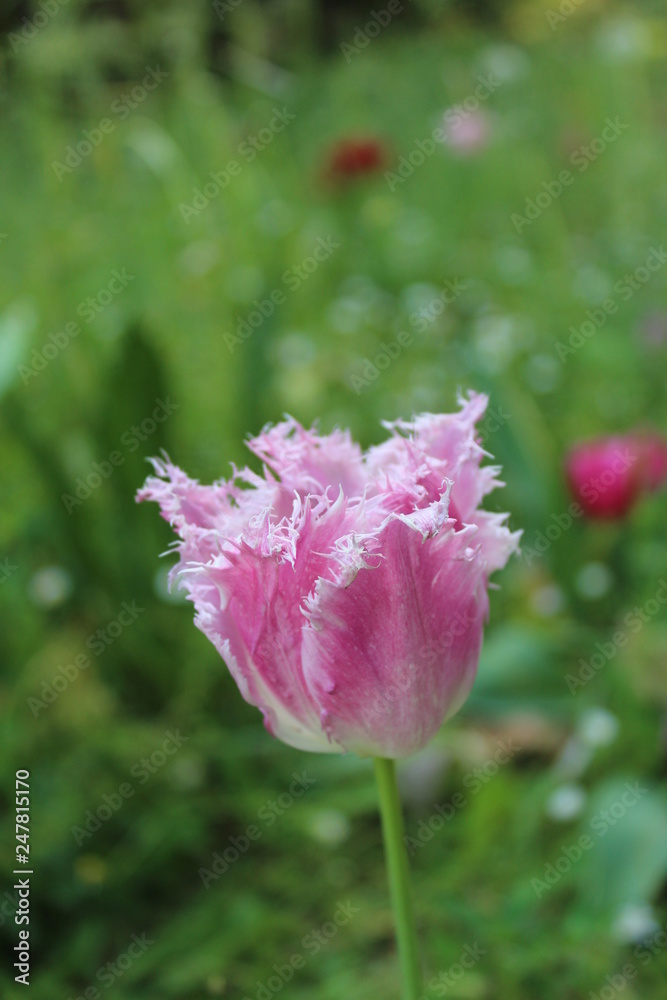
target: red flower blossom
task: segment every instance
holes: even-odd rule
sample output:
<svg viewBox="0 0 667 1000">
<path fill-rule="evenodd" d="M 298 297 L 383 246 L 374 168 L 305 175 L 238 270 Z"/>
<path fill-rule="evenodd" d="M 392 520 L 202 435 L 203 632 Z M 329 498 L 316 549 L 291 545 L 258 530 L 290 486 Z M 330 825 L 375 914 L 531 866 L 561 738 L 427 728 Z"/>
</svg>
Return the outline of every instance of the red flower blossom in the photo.
<svg viewBox="0 0 667 1000">
<path fill-rule="evenodd" d="M 327 174 L 329 178 L 340 182 L 380 172 L 387 164 L 389 158 L 385 146 L 378 140 L 374 138 L 351 137 L 337 141 L 328 154 Z"/>
</svg>

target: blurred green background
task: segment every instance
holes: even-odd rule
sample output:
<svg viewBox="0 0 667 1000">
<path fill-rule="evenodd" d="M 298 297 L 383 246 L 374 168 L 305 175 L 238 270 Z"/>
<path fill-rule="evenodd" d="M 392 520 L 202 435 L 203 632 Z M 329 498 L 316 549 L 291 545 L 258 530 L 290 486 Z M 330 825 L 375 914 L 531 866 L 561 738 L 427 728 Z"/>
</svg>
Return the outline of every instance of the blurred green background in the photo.
<svg viewBox="0 0 667 1000">
<path fill-rule="evenodd" d="M 307 425 L 348 426 L 365 445 L 382 440 L 381 420 L 455 408 L 458 389 L 487 391 L 497 418 L 484 428 L 485 444 L 503 466 L 507 487 L 488 499 L 524 533 L 524 554 L 499 577 L 477 686 L 464 710 L 423 754 L 402 764 L 408 834 L 421 840 L 412 861 L 429 996 L 470 1000 L 626 996 L 667 997 L 666 617 L 662 605 L 633 630 L 624 617 L 655 597 L 667 567 L 666 496 L 647 497 L 624 523 L 564 522 L 563 455 L 581 437 L 651 426 L 666 432 L 667 319 L 664 269 L 624 299 L 613 288 L 661 246 L 666 224 L 667 23 L 665 2 L 405 3 L 376 31 L 387 7 L 305 1 L 6 3 L 1 11 L 0 450 L 3 490 L 0 512 L 2 891 L 3 998 L 23 996 L 13 977 L 14 772 L 31 770 L 31 993 L 35 1000 L 93 997 L 159 1000 L 230 998 L 397 996 L 397 970 L 370 762 L 303 754 L 270 739 L 166 578 L 171 533 L 152 506 L 135 507 L 133 495 L 147 473 L 146 457 L 164 448 L 189 474 L 207 482 L 247 459 L 243 439 L 288 411 Z M 645 791 L 551 887 L 535 885 L 635 780 Z M 474 135 L 451 135 L 410 171 L 405 165 L 452 108 L 474 95 L 481 77 L 493 90 L 462 118 Z M 357 137 L 377 140 L 387 161 L 373 173 L 341 176 L 331 165 L 332 147 Z M 556 348 L 611 296 L 619 310 L 563 361 Z M 574 693 L 567 682 L 621 627 L 630 638 Z M 239 325 L 278 288 L 281 301 L 245 341 L 233 339 Z M 358 912 L 319 945 L 312 936 L 349 902 Z M 292 276 L 321 240 L 339 245 L 297 282 Z M 403 331 L 412 339 L 385 370 L 368 366 Z M 304 769 L 313 786 L 286 806 L 289 786 Z M 493 767 L 498 739 L 519 747 L 507 764 Z M 460 978 L 457 964 L 467 945 L 484 953 Z M 277 971 L 299 953 L 305 961 L 284 986 Z M 458 280 L 466 288 L 440 311 L 440 290 Z M 227 871 L 210 879 L 215 854 L 232 858 Z M 556 197 L 553 182 L 566 169 L 574 178 Z M 159 399 L 172 411 L 161 423 L 151 420 Z M 239 163 L 224 189 L 210 179 Z M 613 141 L 600 140 L 609 120 L 620 123 Z M 286 127 L 262 133 L 279 111 Z M 458 791 L 466 805 L 446 809 Z M 168 731 L 181 737 L 162 752 Z"/>
</svg>

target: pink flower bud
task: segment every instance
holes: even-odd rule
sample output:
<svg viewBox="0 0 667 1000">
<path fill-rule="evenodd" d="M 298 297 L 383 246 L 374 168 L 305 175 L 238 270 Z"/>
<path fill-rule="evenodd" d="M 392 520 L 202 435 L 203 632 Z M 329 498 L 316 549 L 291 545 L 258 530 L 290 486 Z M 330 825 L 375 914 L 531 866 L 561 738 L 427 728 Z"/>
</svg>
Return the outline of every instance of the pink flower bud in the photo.
<svg viewBox="0 0 667 1000">
<path fill-rule="evenodd" d="M 667 442 L 656 433 L 635 433 L 596 439 L 576 446 L 568 454 L 565 465 L 567 481 L 572 495 L 582 506 L 585 514 L 591 518 L 610 519 L 623 517 L 631 510 L 644 491 L 656 491 L 667 478 Z"/>
<path fill-rule="evenodd" d="M 388 424 L 390 439 L 364 453 L 345 431 L 323 436 L 289 419 L 248 442 L 264 463 L 263 474 L 235 469 L 233 479 L 202 487 L 165 459 L 153 461 L 157 475 L 148 479 L 137 499 L 155 500 L 179 536 L 179 561 L 172 572 L 195 605 L 197 624 L 222 654 L 245 699 L 262 710 L 268 731 L 288 744 L 311 751 L 399 757 L 419 751 L 467 698 L 476 672 L 488 608 L 488 575 L 504 566 L 519 540 L 505 525 L 506 515 L 481 510 L 482 498 L 498 485 L 496 466 L 480 467 L 484 452 L 475 439 L 475 425 L 486 408 L 487 398 L 474 394 L 455 415 L 422 414 L 409 423 Z"/>
</svg>

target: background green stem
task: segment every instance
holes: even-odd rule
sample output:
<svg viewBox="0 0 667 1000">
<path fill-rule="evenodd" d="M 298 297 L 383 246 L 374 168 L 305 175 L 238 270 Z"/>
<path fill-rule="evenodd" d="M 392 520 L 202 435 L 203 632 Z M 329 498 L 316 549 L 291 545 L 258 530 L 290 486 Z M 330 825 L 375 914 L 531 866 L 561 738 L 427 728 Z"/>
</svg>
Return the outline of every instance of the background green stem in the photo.
<svg viewBox="0 0 667 1000">
<path fill-rule="evenodd" d="M 422 981 L 410 884 L 408 861 L 404 840 L 404 823 L 396 779 L 395 761 L 390 759 L 375 758 L 374 763 L 378 788 L 390 892 L 395 916 L 399 958 L 402 974 L 404 1000 L 419 1000 Z"/>
</svg>

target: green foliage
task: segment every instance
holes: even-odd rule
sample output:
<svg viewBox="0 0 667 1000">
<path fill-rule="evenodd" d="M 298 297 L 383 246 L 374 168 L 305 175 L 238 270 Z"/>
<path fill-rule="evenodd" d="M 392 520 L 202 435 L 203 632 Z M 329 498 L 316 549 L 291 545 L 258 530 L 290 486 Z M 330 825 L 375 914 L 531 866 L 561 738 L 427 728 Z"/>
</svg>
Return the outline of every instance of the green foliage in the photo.
<svg viewBox="0 0 667 1000">
<path fill-rule="evenodd" d="M 662 7 L 582 7 L 551 26 L 545 4 L 496 7 L 494 31 L 424 1 L 346 62 L 339 48 L 369 16 L 329 13 L 326 57 L 316 49 L 320 20 L 308 3 L 276 4 L 270 15 L 248 0 L 220 21 L 206 4 L 124 4 L 124 14 L 71 1 L 24 45 L 3 48 L 0 322 L 0 459 L 4 471 L 0 555 L 13 568 L 0 583 L 3 724 L 0 734 L 5 809 L 0 846 L 3 873 L 14 870 L 11 775 L 20 767 L 31 771 L 33 1000 L 78 996 L 97 982 L 104 1000 L 201 1000 L 210 996 L 249 997 L 295 954 L 306 959 L 284 990 L 291 998 L 396 996 L 396 968 L 372 773 L 367 760 L 309 757 L 271 740 L 165 578 L 171 534 L 152 507 L 133 503 L 151 456 L 163 448 L 192 475 L 208 482 L 248 459 L 242 440 L 287 411 L 307 423 L 348 426 L 364 444 L 381 439 L 380 420 L 453 408 L 458 388 L 488 391 L 498 419 L 484 434 L 508 485 L 489 504 L 510 512 L 529 549 L 569 504 L 561 473 L 564 450 L 582 436 L 665 423 L 666 268 L 625 300 L 613 288 L 664 239 L 665 26 Z M 640 971 L 622 995 L 664 997 L 665 949 L 645 962 L 613 930 L 628 906 L 648 907 L 663 927 L 667 829 L 661 725 L 667 705 L 663 608 L 573 694 L 566 681 L 659 586 L 667 556 L 664 495 L 650 497 L 620 526 L 575 521 L 540 554 L 513 563 L 492 595 L 491 619 L 478 683 L 468 705 L 422 758 L 404 765 L 411 836 L 460 790 L 467 800 L 416 852 L 413 861 L 428 983 L 477 942 L 486 954 L 446 995 L 514 1000 L 595 996 L 628 961 Z M 491 131 L 487 147 L 468 158 L 443 145 L 392 190 L 383 173 L 337 186 L 326 179 L 326 152 L 340 136 L 371 133 L 387 143 L 391 172 L 489 73 L 501 82 L 482 107 Z M 590 820 L 637 780 L 649 790 L 558 882 L 539 895 L 531 884 L 589 829 Z M 619 308 L 564 361 L 556 349 L 610 296 Z M 413 340 L 358 393 L 353 378 L 404 330 Z M 201 872 L 253 826 L 261 833 L 206 889 Z M 575 178 L 529 225 L 512 222 L 565 169 Z M 112 984 L 95 978 L 143 933 L 155 941 Z M 601 134 L 609 117 L 629 126 L 583 169 L 571 157 Z M 113 107 L 158 64 L 169 76 L 126 114 Z M 295 117 L 252 158 L 240 149 L 270 121 L 277 107 Z M 53 168 L 105 118 L 114 126 L 74 168 Z M 477 789 L 471 776 L 509 738 L 522 749 Z M 247 339 L 236 338 L 239 324 L 278 288 L 285 299 Z M 243 168 L 199 210 L 182 210 L 232 160 Z M 359 911 L 317 950 L 311 937 L 348 899 Z M 270 822 L 271 806 L 305 768 L 315 785 Z M 586 802 L 568 818 L 554 819 L 553 794 L 574 784 Z M 425 325 L 414 318 L 458 278 L 468 287 Z M 295 269 L 327 238 L 340 245 L 295 287 Z M 95 636 L 133 602 L 142 609 L 109 645 Z M 121 804 L 96 830 L 75 834 L 108 796 Z M 159 765 L 142 766 L 176 730 L 188 739 Z M 17 934 L 7 905 L 0 932 L 9 955 Z M 591 719 L 618 729 L 608 740 L 590 737 Z M 96 463 L 112 470 L 81 500 Z M 6 962 L 2 996 L 22 996 Z M 156 405 L 175 409 L 147 433 Z"/>
</svg>

